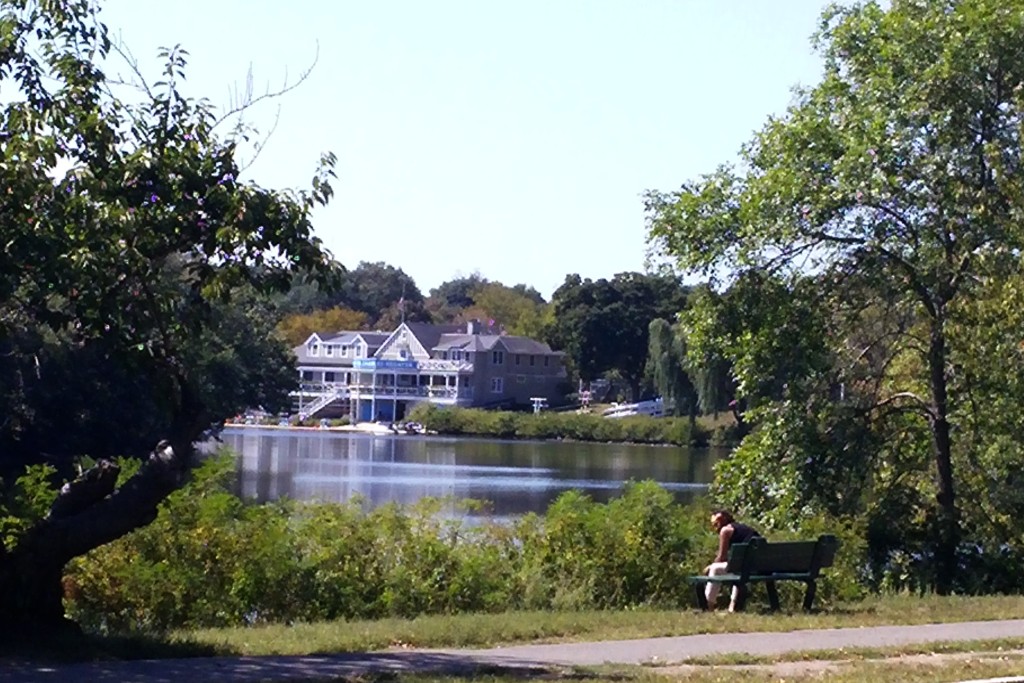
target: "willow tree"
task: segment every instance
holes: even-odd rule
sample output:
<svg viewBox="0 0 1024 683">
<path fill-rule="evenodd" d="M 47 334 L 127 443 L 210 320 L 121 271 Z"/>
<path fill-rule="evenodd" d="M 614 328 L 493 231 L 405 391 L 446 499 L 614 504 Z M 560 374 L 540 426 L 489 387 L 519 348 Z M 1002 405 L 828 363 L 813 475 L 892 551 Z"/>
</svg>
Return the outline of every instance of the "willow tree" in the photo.
<svg viewBox="0 0 1024 683">
<path fill-rule="evenodd" d="M 105 459 L 63 487 L 38 518 L 13 525 L 0 496 L 0 629 L 5 633 L 44 632 L 63 623 L 61 572 L 69 560 L 153 520 L 159 503 L 181 485 L 194 460 L 196 441 L 245 406 L 287 398 L 287 379 L 296 377 L 286 354 L 265 343 L 270 329 L 255 315 L 234 315 L 250 303 L 242 294 L 286 290 L 296 269 L 326 277 L 334 265 L 312 233 L 311 212 L 330 198 L 331 156 L 324 157 L 308 192 L 274 191 L 240 179 L 237 135 L 217 136 L 222 117 L 207 103 L 182 96 L 186 53 L 177 49 L 164 51 L 165 67 L 160 81 L 117 98 L 120 85 L 106 77 L 101 66 L 114 55 L 96 5 L 88 0 L 2 0 L 0 16 L 0 234 L 0 464 L 50 461 L 54 454 L 137 456 L 145 461 L 135 475 L 122 482 L 117 465 Z M 99 412 L 89 403 L 111 395 L 122 399 Z M 53 381 L 70 370 L 80 379 L 74 385 Z M 140 433 L 149 440 L 144 450 L 136 438 Z M 94 388 L 82 392 L 87 377 Z"/>
<path fill-rule="evenodd" d="M 699 403 L 696 390 L 686 368 L 686 349 L 682 338 L 666 319 L 657 318 L 649 324 L 649 342 L 648 363 L 656 390 L 665 401 L 672 403 L 672 413 L 676 416 L 689 416 L 692 425 L 697 419 Z"/>
<path fill-rule="evenodd" d="M 1024 0 L 892 0 L 887 7 L 871 1 L 826 10 L 814 44 L 824 59 L 824 76 L 818 85 L 798 90 L 786 114 L 769 120 L 743 149 L 738 164 L 725 166 L 672 192 L 648 194 L 650 242 L 686 270 L 716 273 L 760 269 L 784 276 L 814 276 L 831 296 L 820 300 L 835 310 L 867 310 L 878 300 L 908 323 L 889 327 L 884 346 L 901 348 L 887 367 L 874 405 L 918 416 L 929 434 L 936 504 L 934 529 L 935 589 L 947 593 L 953 585 L 961 528 L 954 472 L 959 435 L 953 426 L 958 397 L 951 394 L 952 361 L 951 332 L 960 323 L 959 311 L 985 280 L 1000 277 L 1024 247 L 1021 153 L 1024 100 Z M 834 338 L 850 345 L 857 331 Z M 871 354 L 870 347 L 846 350 Z"/>
</svg>

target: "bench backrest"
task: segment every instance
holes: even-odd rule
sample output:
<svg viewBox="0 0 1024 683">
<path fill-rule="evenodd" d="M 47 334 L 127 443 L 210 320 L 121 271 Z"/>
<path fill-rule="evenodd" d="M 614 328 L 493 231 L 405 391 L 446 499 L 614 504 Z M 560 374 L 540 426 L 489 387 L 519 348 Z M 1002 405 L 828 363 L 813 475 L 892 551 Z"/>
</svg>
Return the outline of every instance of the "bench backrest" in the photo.
<svg viewBox="0 0 1024 683">
<path fill-rule="evenodd" d="M 736 574 L 747 575 L 763 573 L 808 573 L 815 577 L 821 568 L 832 566 L 838 546 L 838 541 L 833 535 L 824 535 L 815 541 L 804 541 L 768 542 L 764 539 L 756 538 L 745 544 L 734 544 L 730 549 L 728 571 Z"/>
</svg>

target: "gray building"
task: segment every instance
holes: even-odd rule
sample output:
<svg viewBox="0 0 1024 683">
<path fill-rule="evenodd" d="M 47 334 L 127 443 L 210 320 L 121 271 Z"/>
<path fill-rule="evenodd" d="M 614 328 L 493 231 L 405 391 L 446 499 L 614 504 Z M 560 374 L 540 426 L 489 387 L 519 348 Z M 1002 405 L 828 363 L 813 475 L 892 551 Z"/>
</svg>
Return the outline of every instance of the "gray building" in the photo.
<svg viewBox="0 0 1024 683">
<path fill-rule="evenodd" d="M 403 323 L 390 333 L 355 331 L 312 334 L 295 352 L 301 381 L 296 397 L 301 418 L 317 415 L 348 415 L 355 421 L 401 421 L 415 403 L 426 402 L 449 406 L 484 407 L 527 405 L 539 397 L 550 403 L 560 398 L 566 378 L 562 352 L 552 351 L 548 345 L 525 337 L 485 333 L 478 322 L 472 321 L 463 326 Z"/>
</svg>

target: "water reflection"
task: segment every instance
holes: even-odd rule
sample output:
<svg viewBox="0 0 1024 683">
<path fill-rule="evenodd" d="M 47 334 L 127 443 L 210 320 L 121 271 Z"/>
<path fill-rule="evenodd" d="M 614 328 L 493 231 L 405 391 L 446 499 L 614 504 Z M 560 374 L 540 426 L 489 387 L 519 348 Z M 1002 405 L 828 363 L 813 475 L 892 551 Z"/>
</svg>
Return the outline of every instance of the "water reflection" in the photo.
<svg viewBox="0 0 1024 683">
<path fill-rule="evenodd" d="M 542 513 L 561 492 L 578 488 L 602 503 L 620 493 L 624 481 L 653 479 L 685 501 L 704 490 L 711 477 L 711 466 L 720 454 L 704 450 L 618 444 L 503 441 L 433 437 L 380 436 L 312 430 L 272 430 L 252 428 L 231 428 L 222 433 L 222 441 L 239 455 L 239 494 L 262 502 L 287 497 L 299 500 L 345 501 L 359 494 L 373 506 L 391 502 L 411 504 L 426 496 L 490 501 L 490 515 L 501 517 L 520 515 L 530 511 Z"/>
</svg>

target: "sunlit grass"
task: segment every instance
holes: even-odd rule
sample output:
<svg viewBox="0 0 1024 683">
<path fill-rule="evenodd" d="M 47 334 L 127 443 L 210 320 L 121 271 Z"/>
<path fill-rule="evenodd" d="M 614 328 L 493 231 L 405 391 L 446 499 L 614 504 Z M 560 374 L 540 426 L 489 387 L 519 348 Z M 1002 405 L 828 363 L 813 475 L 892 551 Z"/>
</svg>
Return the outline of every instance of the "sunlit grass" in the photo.
<svg viewBox="0 0 1024 683">
<path fill-rule="evenodd" d="M 505 672 L 486 669 L 475 675 L 448 676 L 441 674 L 368 674 L 357 677 L 360 683 L 515 683 L 526 680 L 567 681 L 574 683 L 595 683 L 613 681 L 620 683 L 662 683 L 679 680 L 696 683 L 734 683 L 738 680 L 765 683 L 798 683 L 827 680 L 834 683 L 878 683 L 882 681 L 899 681 L 907 683 L 937 683 L 1020 675 L 1020 661 L 1011 659 L 1000 659 L 997 654 L 986 654 L 974 658 L 936 659 L 932 661 L 912 660 L 861 661 L 826 664 L 827 668 L 819 667 L 775 669 L 767 667 L 707 667 L 654 670 L 637 667 L 606 667 L 558 670 L 539 676 L 534 671 Z M 305 683 L 316 683 L 340 679 L 310 679 Z"/>
<path fill-rule="evenodd" d="M 709 633 L 783 631 L 807 629 L 1014 619 L 1024 613 L 1024 596 L 971 597 L 901 596 L 865 601 L 810 614 L 799 612 L 724 614 L 701 613 L 693 610 L 677 611 L 654 610 L 563 612 L 523 612 L 423 617 L 410 620 L 345 621 L 256 627 L 181 631 L 172 634 L 172 642 L 185 642 L 208 646 L 225 653 L 246 654 L 305 654 L 350 651 L 369 651 L 395 647 L 488 647 L 502 644 L 532 642 L 559 642 L 627 639 Z"/>
<path fill-rule="evenodd" d="M 946 654 L 985 653 L 989 656 L 1014 660 L 1024 665 L 1024 638 L 1006 638 L 1002 639 L 979 641 L 952 641 L 925 643 L 915 643 L 886 647 L 847 648 L 823 650 L 806 650 L 765 655 L 756 655 L 748 653 L 729 653 L 698 657 L 692 657 L 681 660 L 680 664 L 708 666 L 732 666 L 773 664 L 783 662 L 880 660 L 902 658 L 918 655 L 941 655 Z"/>
</svg>

